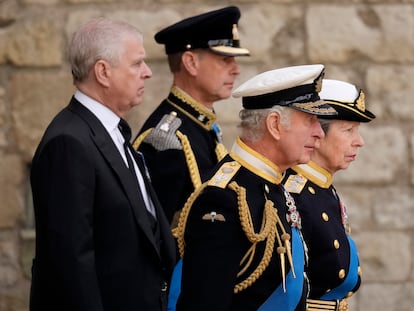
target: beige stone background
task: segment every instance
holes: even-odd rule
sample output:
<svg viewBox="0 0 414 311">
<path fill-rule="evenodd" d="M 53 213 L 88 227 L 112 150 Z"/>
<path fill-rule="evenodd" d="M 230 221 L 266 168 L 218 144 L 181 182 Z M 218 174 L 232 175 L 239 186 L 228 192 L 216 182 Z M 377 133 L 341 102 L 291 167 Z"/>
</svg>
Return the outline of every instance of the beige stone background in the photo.
<svg viewBox="0 0 414 311">
<path fill-rule="evenodd" d="M 363 286 L 350 300 L 350 311 L 414 311 L 414 207 L 413 201 L 414 165 L 414 104 L 414 0 L 271 0 L 265 1 L 243 0 L 239 1 L 151 0 L 0 0 L 0 311 L 27 311 L 30 282 L 30 264 L 33 253 L 33 222 L 28 177 L 31 158 L 45 128 L 55 113 L 67 104 L 73 91 L 68 65 L 65 59 L 65 47 L 71 33 L 82 23 L 92 17 L 102 15 L 130 22 L 140 28 L 144 34 L 149 66 L 153 71 L 153 78 L 148 81 L 144 103 L 129 115 L 128 119 L 136 133 L 143 120 L 167 93 L 172 81 L 165 60 L 163 47 L 153 41 L 153 34 L 163 27 L 184 17 L 232 4 L 238 5 L 242 12 L 239 28 L 242 45 L 249 48 L 252 54 L 251 58 L 239 58 L 242 71 L 237 84 L 259 72 L 283 66 L 316 63 L 326 65 L 326 77 L 347 80 L 366 90 L 368 108 L 378 116 L 376 120 L 361 129 L 366 143 L 356 162 L 346 171 L 338 173 L 335 180 L 338 189 L 347 205 L 354 238 L 358 244 L 363 272 Z M 225 135 L 225 142 L 229 146 L 237 133 L 235 125 L 240 104 L 237 100 L 231 99 L 215 104 Z"/>
</svg>

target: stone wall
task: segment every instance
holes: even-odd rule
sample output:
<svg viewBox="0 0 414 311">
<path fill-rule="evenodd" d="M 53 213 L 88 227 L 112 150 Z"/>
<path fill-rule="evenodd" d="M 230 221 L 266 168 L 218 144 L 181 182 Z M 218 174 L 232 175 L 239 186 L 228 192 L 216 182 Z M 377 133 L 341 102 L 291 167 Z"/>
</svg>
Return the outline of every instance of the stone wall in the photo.
<svg viewBox="0 0 414 311">
<path fill-rule="evenodd" d="M 143 120 L 167 93 L 172 81 L 165 60 L 163 47 L 153 41 L 153 34 L 163 27 L 184 17 L 231 4 L 239 5 L 242 12 L 239 28 L 242 44 L 252 50 L 251 58 L 239 58 L 242 71 L 238 83 L 259 72 L 283 66 L 314 63 L 323 63 L 326 67 L 326 77 L 347 80 L 355 83 L 366 91 L 368 109 L 377 114 L 377 119 L 368 125 L 361 126 L 365 142 L 358 159 L 348 170 L 337 174 L 336 185 L 347 205 L 354 238 L 359 246 L 363 272 L 363 285 L 356 295 L 350 299 L 350 311 L 409 311 L 414 309 L 414 208 L 413 204 L 414 162 L 414 106 L 412 102 L 414 89 L 414 0 L 271 0 L 265 1 L 243 0 L 237 1 L 152 0 L 0 0 L 0 263 L 0 311 L 27 311 L 30 282 L 30 264 L 33 253 L 33 223 L 28 175 L 31 158 L 42 134 L 53 115 L 67 104 L 73 90 L 70 73 L 65 57 L 65 47 L 71 33 L 83 22 L 94 16 L 103 15 L 130 22 L 140 28 L 144 33 L 149 65 L 153 72 L 153 78 L 148 81 L 144 103 L 127 117 L 136 133 Z M 237 134 L 235 125 L 240 104 L 237 100 L 231 99 L 215 104 L 225 135 L 225 142 L 229 146 Z"/>
</svg>

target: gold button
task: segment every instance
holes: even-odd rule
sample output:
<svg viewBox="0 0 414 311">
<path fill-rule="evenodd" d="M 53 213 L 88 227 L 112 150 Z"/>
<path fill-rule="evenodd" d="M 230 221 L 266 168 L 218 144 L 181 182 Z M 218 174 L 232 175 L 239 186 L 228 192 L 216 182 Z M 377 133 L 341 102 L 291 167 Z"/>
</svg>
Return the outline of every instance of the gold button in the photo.
<svg viewBox="0 0 414 311">
<path fill-rule="evenodd" d="M 322 219 L 327 222 L 329 220 L 329 216 L 324 212 L 322 214 Z"/>
<path fill-rule="evenodd" d="M 342 279 L 345 277 L 345 270 L 343 269 L 341 269 L 338 274 L 339 278 Z"/>
<path fill-rule="evenodd" d="M 358 275 L 361 276 L 362 274 L 362 269 L 359 265 L 358 270 Z"/>
<path fill-rule="evenodd" d="M 308 189 L 308 190 L 311 194 L 315 194 L 315 191 L 313 187 L 309 186 Z"/>
<path fill-rule="evenodd" d="M 352 296 L 353 294 L 353 292 L 351 291 L 347 293 L 346 298 L 348 298 Z"/>
<path fill-rule="evenodd" d="M 339 241 L 336 239 L 335 238 L 333 245 L 334 243 L 334 248 L 337 249 L 339 249 L 340 245 Z"/>
</svg>

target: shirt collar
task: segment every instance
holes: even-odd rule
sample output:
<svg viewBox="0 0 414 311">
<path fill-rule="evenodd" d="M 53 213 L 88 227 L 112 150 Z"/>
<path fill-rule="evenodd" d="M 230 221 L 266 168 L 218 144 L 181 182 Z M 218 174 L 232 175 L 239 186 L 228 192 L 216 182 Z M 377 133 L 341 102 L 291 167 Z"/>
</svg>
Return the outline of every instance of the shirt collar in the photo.
<svg viewBox="0 0 414 311">
<path fill-rule="evenodd" d="M 235 142 L 230 153 L 231 156 L 243 166 L 257 175 L 261 177 L 266 180 L 275 184 L 280 184 L 283 178 L 283 175 L 278 166 L 271 162 L 271 161 L 255 151 L 242 142 L 240 138 L 238 137 Z"/>
<path fill-rule="evenodd" d="M 78 90 L 74 93 L 74 96 L 77 100 L 94 114 L 100 121 L 108 132 L 110 133 L 117 127 L 120 120 L 120 117 L 115 114 L 112 110 L 95 100 Z"/>
</svg>

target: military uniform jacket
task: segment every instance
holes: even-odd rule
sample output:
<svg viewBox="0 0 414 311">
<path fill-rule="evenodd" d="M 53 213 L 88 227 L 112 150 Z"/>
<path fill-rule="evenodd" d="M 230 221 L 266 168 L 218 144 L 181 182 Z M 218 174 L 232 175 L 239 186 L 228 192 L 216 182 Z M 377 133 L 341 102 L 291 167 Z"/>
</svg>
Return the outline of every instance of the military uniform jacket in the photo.
<svg viewBox="0 0 414 311">
<path fill-rule="evenodd" d="M 182 208 L 186 200 L 193 190 L 204 182 L 211 170 L 227 152 L 224 145 L 220 143 L 221 135 L 218 130 L 214 130 L 216 117 L 214 113 L 206 108 L 179 89 L 173 86 L 169 95 L 154 111 L 144 124 L 134 141 L 134 147 L 143 153 L 150 173 L 153 185 L 159 197 L 168 220 L 172 221 L 174 213 Z M 172 112 L 177 115 L 172 118 L 167 118 Z"/>
<path fill-rule="evenodd" d="M 348 297 L 357 290 L 360 284 L 360 270 L 357 258 L 354 266 L 354 271 L 350 271 L 351 256 L 357 257 L 356 251 L 351 251 L 352 240 L 344 228 L 348 228 L 346 209 L 340 200 L 332 183 L 332 175 L 312 161 L 307 164 L 296 166 L 287 171 L 284 181 L 285 187 L 293 196 L 302 219 L 302 232 L 308 248 L 309 260 L 307 273 L 310 283 L 310 299 L 334 300 Z"/>
<path fill-rule="evenodd" d="M 276 166 L 250 149 L 238 139 L 231 153 L 218 164 L 219 168 L 214 176 L 191 195 L 181 214 L 178 229 L 178 243 L 183 260 L 181 291 L 177 305 L 177 311 L 195 310 L 234 311 L 256 311 L 283 282 L 283 276 L 293 272 L 286 255 L 282 264 L 278 251 L 278 240 L 283 232 L 292 235 L 291 219 L 296 218 L 294 207 L 289 211 L 287 205 L 289 195 L 280 184 L 282 175 Z M 294 305 L 280 309 L 272 307 L 272 310 L 305 310 L 306 281 L 301 281 L 304 262 L 303 256 L 297 267 L 297 281 L 293 290 L 289 289 L 281 296 L 297 295 Z M 266 230 L 277 234 L 273 241 Z M 266 220 L 268 225 L 274 226 L 269 230 L 263 227 Z M 300 241 L 300 251 L 302 256 L 304 251 L 302 241 Z M 278 219 L 273 219 L 270 214 L 278 215 Z"/>
</svg>

